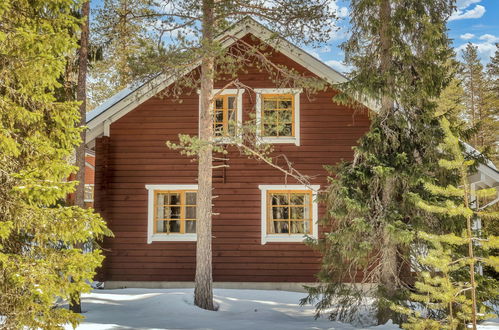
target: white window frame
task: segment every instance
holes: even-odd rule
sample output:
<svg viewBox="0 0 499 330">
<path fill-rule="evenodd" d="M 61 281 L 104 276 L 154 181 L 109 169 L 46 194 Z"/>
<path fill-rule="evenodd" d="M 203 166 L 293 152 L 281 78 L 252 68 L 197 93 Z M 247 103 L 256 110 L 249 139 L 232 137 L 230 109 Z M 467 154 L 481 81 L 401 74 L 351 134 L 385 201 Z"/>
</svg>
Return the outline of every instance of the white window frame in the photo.
<svg viewBox="0 0 499 330">
<path fill-rule="evenodd" d="M 254 90 L 256 94 L 256 113 L 257 135 L 261 141 L 265 143 L 280 144 L 295 144 L 296 146 L 300 146 L 300 93 L 302 93 L 302 89 L 290 88 L 255 88 Z M 294 137 L 265 137 L 261 136 L 262 104 L 262 94 L 293 94 L 294 98 L 294 128 Z"/>
<path fill-rule="evenodd" d="M 154 196 L 155 196 L 154 192 L 158 190 L 198 190 L 198 184 L 148 184 L 144 186 L 148 191 L 148 213 L 147 236 L 147 243 L 150 244 L 156 241 L 197 241 L 197 233 L 177 234 L 166 234 L 154 233 L 154 203 L 155 205 Z"/>
<path fill-rule="evenodd" d="M 239 129 L 242 125 L 243 120 L 242 97 L 246 89 L 213 89 L 212 97 L 216 95 L 218 96 L 227 95 L 236 95 L 236 123 Z M 232 143 L 230 138 L 220 136 L 218 137 L 214 137 L 214 140 L 219 143 L 227 144 Z M 201 101 L 199 98 L 199 116 L 201 112 Z M 200 132 L 199 120 L 198 121 L 198 136 Z M 200 94 L 200 90 L 197 90 L 198 94 Z M 237 135 L 240 137 L 240 134 Z"/>
<path fill-rule="evenodd" d="M 259 189 L 261 190 L 261 244 L 264 245 L 268 242 L 303 242 L 306 236 L 301 234 L 283 235 L 273 235 L 267 233 L 267 192 L 270 190 L 305 190 L 312 191 L 312 232 L 307 236 L 317 239 L 318 237 L 318 211 L 317 194 L 320 188 L 320 185 L 259 185 Z"/>
<path fill-rule="evenodd" d="M 89 203 L 93 203 L 95 198 L 95 186 L 94 184 L 84 184 L 84 187 L 90 186 L 94 187 L 93 190 L 93 194 L 92 194 L 94 197 L 93 199 L 84 199 L 84 202 Z"/>
</svg>

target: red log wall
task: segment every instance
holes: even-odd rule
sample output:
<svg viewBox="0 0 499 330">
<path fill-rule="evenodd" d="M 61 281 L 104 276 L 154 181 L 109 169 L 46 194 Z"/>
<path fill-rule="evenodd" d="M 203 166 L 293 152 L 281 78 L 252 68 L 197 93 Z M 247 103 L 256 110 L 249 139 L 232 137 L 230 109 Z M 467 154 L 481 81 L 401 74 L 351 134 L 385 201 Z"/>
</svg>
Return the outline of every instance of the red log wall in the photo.
<svg viewBox="0 0 499 330">
<path fill-rule="evenodd" d="M 110 281 L 193 281 L 195 269 L 195 242 L 155 242 L 147 245 L 147 195 L 146 184 L 196 184 L 197 164 L 175 151 L 170 150 L 164 143 L 168 140 L 177 141 L 179 133 L 195 135 L 198 129 L 198 94 L 181 96 L 182 103 L 168 99 L 156 97 L 150 99 L 111 125 L 110 137 L 97 139 L 96 150 L 96 208 L 104 216 L 116 237 L 105 240 L 104 247 L 107 251 L 101 279 Z M 251 160 L 232 151 L 228 156 L 230 167 L 225 170 L 225 183 L 219 178 L 214 179 L 214 195 L 220 196 L 214 200 L 214 212 L 220 214 L 213 217 L 213 269 L 215 281 L 281 282 L 312 282 L 320 266 L 320 259 L 318 254 L 302 243 L 268 243 L 261 246 L 261 193 L 257 185 L 266 184 L 286 184 L 283 173 L 255 160 Z M 313 95 L 310 100 L 303 92 L 300 98 L 301 145 L 276 145 L 276 154 L 284 153 L 299 171 L 317 177 L 311 182 L 325 187 L 327 183 L 327 173 L 322 166 L 335 164 L 343 159 L 351 159 L 353 155 L 352 147 L 369 126 L 368 115 L 334 103 L 332 99 L 334 92 L 330 90 Z M 239 75 L 239 81 L 254 88 L 275 88 L 266 74 L 250 67 L 247 73 Z M 283 55 L 278 53 L 271 58 L 275 63 L 284 64 L 301 72 L 309 72 Z M 248 109 L 253 109 L 255 97 L 247 91 L 243 94 L 244 119 L 248 118 Z M 319 205 L 319 218 L 324 214 L 324 207 Z M 225 82 L 220 82 L 215 88 L 221 88 Z M 289 179 L 288 184 L 297 184 Z M 219 176 L 223 171 L 215 171 Z"/>
</svg>

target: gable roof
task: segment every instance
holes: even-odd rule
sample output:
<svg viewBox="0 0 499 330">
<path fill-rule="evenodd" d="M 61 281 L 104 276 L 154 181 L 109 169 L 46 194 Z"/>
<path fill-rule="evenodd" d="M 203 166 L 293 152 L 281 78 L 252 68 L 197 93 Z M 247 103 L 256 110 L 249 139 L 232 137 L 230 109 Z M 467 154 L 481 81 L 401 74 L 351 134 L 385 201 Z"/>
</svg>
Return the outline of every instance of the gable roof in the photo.
<svg viewBox="0 0 499 330">
<path fill-rule="evenodd" d="M 475 189 L 479 189 L 495 187 L 499 186 L 499 172 L 497 168 L 493 162 L 488 159 L 484 159 L 484 161 L 478 164 L 477 170 L 474 174 L 470 176 L 470 183 L 475 184 Z M 479 151 L 469 144 L 465 142 L 461 141 L 464 146 L 465 150 L 464 152 L 471 156 L 476 157 L 484 157 Z"/>
<path fill-rule="evenodd" d="M 133 84 L 120 91 L 93 110 L 87 113 L 86 118 L 88 130 L 86 136 L 86 143 L 92 143 L 99 135 L 109 136 L 110 124 L 116 121 L 159 92 L 175 82 L 177 75 L 163 73 L 142 84 Z M 278 38 L 278 42 L 272 41 L 276 34 L 250 17 L 246 17 L 221 34 L 216 38 L 225 49 L 240 39 L 250 34 L 267 43 L 272 47 L 330 84 L 344 83 L 348 79 L 343 75 L 307 52 L 283 38 Z M 479 164 L 477 172 L 470 180 L 480 188 L 497 186 L 499 182 L 499 172 L 492 162 L 488 161 L 484 164 Z M 362 103 L 367 107 L 375 111 L 379 107 L 375 102 L 363 99 Z M 479 152 L 471 146 L 465 143 L 466 151 L 472 154 Z M 201 64 L 196 62 L 184 70 L 186 74 Z"/>
<path fill-rule="evenodd" d="M 102 104 L 93 110 L 87 113 L 86 120 L 88 129 L 86 143 L 90 142 L 100 135 L 109 135 L 109 125 L 123 116 L 151 97 L 170 85 L 175 82 L 177 75 L 160 74 L 154 78 L 142 84 L 133 84 L 119 92 L 107 100 Z M 217 40 L 221 42 L 222 46 L 226 48 L 245 36 L 251 34 L 267 43 L 280 52 L 327 82 L 333 84 L 345 82 L 348 79 L 343 75 L 329 66 L 292 43 L 283 38 L 278 38 L 278 42 L 267 42 L 274 38 L 275 34 L 267 28 L 248 16 L 237 23 L 217 37 Z M 201 63 L 193 63 L 191 66 L 185 69 L 185 74 L 197 67 Z M 370 108 L 375 107 L 364 104 Z"/>
</svg>

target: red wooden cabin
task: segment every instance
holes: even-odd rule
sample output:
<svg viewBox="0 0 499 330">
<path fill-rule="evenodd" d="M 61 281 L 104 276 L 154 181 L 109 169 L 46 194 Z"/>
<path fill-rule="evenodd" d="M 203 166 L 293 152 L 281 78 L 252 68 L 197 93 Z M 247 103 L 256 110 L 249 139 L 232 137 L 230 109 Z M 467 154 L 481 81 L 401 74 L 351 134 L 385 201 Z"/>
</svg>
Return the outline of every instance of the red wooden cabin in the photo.
<svg viewBox="0 0 499 330">
<path fill-rule="evenodd" d="M 285 154 L 297 170 L 313 177 L 311 188 L 301 185 L 264 163 L 249 159 L 228 144 L 228 168 L 214 170 L 214 198 L 213 237 L 213 272 L 215 284 L 227 287 L 268 288 L 296 288 L 299 283 L 313 282 L 320 265 L 319 255 L 303 243 L 304 235 L 316 237 L 322 232 L 316 221 L 324 214 L 324 208 L 315 201 L 316 191 L 327 186 L 327 173 L 323 166 L 353 158 L 352 148 L 369 127 L 369 115 L 332 102 L 335 92 L 332 88 L 309 97 L 300 89 L 278 89 L 266 74 L 251 66 L 237 77 L 243 84 L 253 87 L 252 91 L 226 89 L 215 102 L 215 126 L 223 131 L 228 129 L 228 118 L 241 122 L 247 120 L 251 112 L 256 113 L 257 120 L 272 112 L 278 112 L 282 122 L 277 133 L 267 133 L 264 127 L 259 133 L 261 139 L 275 145 L 275 154 Z M 156 95 L 176 82 L 167 76 L 161 76 L 149 83 L 122 91 L 87 116 L 87 143 L 96 153 L 95 207 L 104 217 L 115 236 L 104 241 L 106 257 L 100 277 L 108 288 L 129 286 L 156 287 L 188 286 L 194 280 L 195 268 L 197 163 L 166 146 L 166 140 L 177 141 L 180 133 L 195 135 L 198 130 L 199 96 L 195 93 L 181 95 L 181 102 Z M 274 63 L 285 65 L 307 75 L 319 77 L 330 83 L 343 82 L 345 78 L 327 65 L 285 40 L 279 40 L 271 59 Z M 228 31 L 221 38 L 227 48 L 242 39 L 252 43 L 255 37 L 264 43 L 273 33 L 252 20 L 244 20 Z M 214 88 L 222 88 L 227 82 L 219 81 Z"/>
</svg>

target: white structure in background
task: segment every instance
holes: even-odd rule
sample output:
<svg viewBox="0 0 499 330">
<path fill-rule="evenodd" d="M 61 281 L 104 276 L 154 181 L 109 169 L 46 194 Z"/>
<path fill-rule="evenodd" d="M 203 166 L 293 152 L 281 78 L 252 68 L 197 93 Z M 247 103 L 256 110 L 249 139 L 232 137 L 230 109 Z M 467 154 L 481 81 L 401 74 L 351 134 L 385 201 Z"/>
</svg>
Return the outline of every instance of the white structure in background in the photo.
<svg viewBox="0 0 499 330">
<path fill-rule="evenodd" d="M 478 165 L 477 172 L 469 177 L 472 191 L 491 188 L 496 188 L 496 194 L 495 198 L 484 205 L 480 205 L 478 200 L 474 197 L 472 197 L 472 202 L 475 209 L 484 209 L 495 204 L 499 201 L 499 172 L 497 168 L 490 160 L 486 160 L 485 163 L 481 163 Z M 474 156 L 480 156 L 480 154 L 477 150 L 467 143 L 463 142 L 467 153 Z M 479 218 L 473 222 L 473 230 L 481 230 L 482 226 L 481 219 Z M 483 268 L 480 263 L 478 266 L 478 273 L 482 275 L 483 273 Z"/>
</svg>

